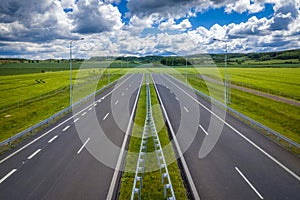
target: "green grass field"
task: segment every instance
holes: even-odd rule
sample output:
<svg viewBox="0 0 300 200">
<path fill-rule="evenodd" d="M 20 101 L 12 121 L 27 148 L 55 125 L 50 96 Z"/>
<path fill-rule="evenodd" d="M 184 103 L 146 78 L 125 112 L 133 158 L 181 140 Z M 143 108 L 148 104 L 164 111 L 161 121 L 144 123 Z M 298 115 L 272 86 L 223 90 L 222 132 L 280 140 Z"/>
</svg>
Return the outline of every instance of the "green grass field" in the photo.
<svg viewBox="0 0 300 200">
<path fill-rule="evenodd" d="M 300 100 L 300 83 L 299 79 L 300 75 L 300 68 L 227 68 L 227 74 L 231 75 L 231 80 L 232 84 L 235 84 L 259 90 L 279 95 L 284 97 L 284 95 L 293 99 L 294 97 Z M 202 67 L 196 68 L 187 68 L 187 73 L 190 74 L 200 74 L 208 76 L 214 78 L 219 75 L 214 72 L 216 72 L 214 69 Z M 185 75 L 186 69 L 184 68 L 176 68 L 180 74 Z M 224 68 L 218 68 L 219 73 L 221 78 L 224 76 Z"/>
<path fill-rule="evenodd" d="M 126 160 L 126 172 L 124 172 L 121 181 L 120 194 L 119 199 L 121 200 L 130 199 L 135 173 L 134 173 L 136 166 L 137 162 L 137 158 L 140 146 L 141 141 L 141 137 L 143 130 L 144 122 L 146 115 L 146 86 L 144 85 L 141 90 L 141 92 L 138 104 L 135 118 L 135 122 L 133 128 L 128 151 L 130 152 L 134 152 L 137 154 L 128 154 Z M 158 132 L 158 133 L 166 160 L 168 164 L 168 168 L 173 188 L 177 199 L 188 199 L 187 195 L 180 173 L 171 144 L 169 141 L 168 132 L 163 119 L 162 113 L 160 109 L 153 85 L 151 83 L 150 87 L 151 91 L 151 98 L 153 109 L 153 115 Z M 154 171 L 145 173 L 143 178 L 142 199 L 164 199 L 164 192 L 163 185 L 161 181 L 161 175 L 159 169 Z M 157 165 L 156 157 L 149 154 L 146 158 L 146 167 Z M 154 152 L 154 146 L 152 138 L 148 138 L 147 152 L 149 153 Z"/>
<path fill-rule="evenodd" d="M 55 93 L 59 90 L 63 90 L 70 86 L 70 71 L 56 71 L 54 72 L 38 73 L 28 74 L 14 75 L 0 76 L 0 91 L 1 95 L 0 104 L 0 109 L 13 105 L 16 105 L 25 101 L 30 101 L 30 99 L 36 99 L 45 95 Z M 104 78 L 104 76 L 107 76 L 108 71 L 101 71 L 101 75 L 96 77 L 92 72 L 97 71 L 93 69 L 82 69 L 78 74 L 79 70 L 73 70 L 72 76 L 72 80 L 73 84 L 78 85 L 90 82 L 94 82 L 98 81 L 98 77 L 102 76 L 100 79 Z M 115 74 L 119 73 L 119 69 L 109 69 L 109 74 Z M 92 92 L 91 90 L 87 92 Z M 40 83 L 36 82 L 39 81 Z"/>
<path fill-rule="evenodd" d="M 292 99 L 300 100 L 300 83 L 299 79 L 300 75 L 300 68 L 227 68 L 227 74 L 231 75 L 231 80 L 232 84 L 234 84 L 254 89 L 273 94 L 286 97 Z M 209 76 L 214 77 L 215 75 L 213 74 L 211 69 L 207 68 L 196 68 L 199 73 Z M 223 78 L 224 75 L 224 69 L 220 68 L 220 73 Z M 178 70 L 182 73 L 185 69 L 182 68 Z M 195 73 L 196 70 L 190 69 L 191 73 Z"/>
<path fill-rule="evenodd" d="M 69 98 L 69 71 L 62 71 L 62 67 L 55 68 L 56 63 L 36 63 L 32 64 L 14 64 L 0 65 L 0 93 L 2 98 L 0 100 L 0 141 L 5 139 L 35 124 L 68 106 Z M 81 65 L 82 69 L 78 75 L 78 70 L 73 70 L 73 83 L 79 92 L 74 95 L 74 102 L 98 89 L 108 83 L 108 71 L 112 81 L 127 73 L 148 73 L 146 72 L 176 74 L 181 80 L 185 80 L 185 73 L 187 72 L 189 81 L 193 86 L 202 91 L 208 93 L 206 84 L 202 79 L 197 78 L 199 74 L 214 77 L 219 73 L 221 78 L 224 73 L 224 68 L 213 69 L 210 67 L 186 68 L 182 67 L 171 68 L 161 67 L 161 65 L 154 65 L 159 67 L 154 67 L 151 64 L 141 65 L 135 68 L 112 68 L 104 70 L 103 67 L 107 66 L 107 62 L 88 62 Z M 253 95 L 247 93 L 232 89 L 232 102 L 231 107 L 254 119 L 263 124 L 300 143 L 300 129 L 299 125 L 300 117 L 300 108 Z M 231 75 L 232 83 L 283 96 L 293 98 L 299 100 L 300 94 L 300 68 L 227 68 L 227 73 Z M 223 91 L 221 87 L 211 83 L 212 88 L 211 93 L 214 93 L 218 99 L 222 101 Z M 40 72 L 41 67 L 49 64 L 48 68 L 54 69 L 44 73 Z M 12 75 L 5 75 L 7 65 L 13 67 L 9 73 L 16 72 Z M 68 68 L 68 63 L 60 63 L 64 68 Z M 42 79 L 45 83 L 38 83 L 35 81 Z M 37 70 L 33 73 L 29 73 L 31 69 Z M 98 84 L 98 78 L 102 74 L 101 80 Z"/>
<path fill-rule="evenodd" d="M 18 63 L 4 64 L 0 64 L 0 76 L 13 75 L 27 74 L 40 73 L 43 71 L 46 72 L 60 71 L 64 71 L 69 69 L 69 63 L 67 62 L 58 63 L 56 62 L 51 63 L 47 62 L 41 62 L 39 63 Z M 74 62 L 72 66 L 73 66 L 73 69 L 77 69 L 81 66 L 81 62 Z"/>
<path fill-rule="evenodd" d="M 279 102 L 273 100 L 248 93 L 239 90 L 233 89 L 231 91 L 231 103 L 229 106 L 238 111 L 265 125 L 287 137 L 299 143 L 300 143 L 300 107 Z M 201 91 L 209 95 L 213 94 L 215 98 L 222 102 L 223 102 L 223 90 L 222 86 L 213 83 L 209 83 L 210 87 L 210 93 L 204 79 L 199 78 L 198 74 L 189 74 L 188 77 L 188 81 L 192 86 Z M 287 90 L 292 91 L 299 87 L 299 81 L 292 78 L 295 76 L 292 71 L 294 70 L 298 71 L 298 69 L 288 69 L 286 70 L 281 70 L 282 77 L 286 77 L 286 82 L 289 82 L 290 86 Z M 272 85 L 274 80 L 275 84 L 274 85 L 278 84 L 277 76 L 271 76 L 266 78 L 270 80 L 268 85 Z M 177 78 L 184 81 L 184 74 L 173 75 Z M 252 78 L 253 82 L 255 82 L 255 73 L 253 73 Z M 293 74 L 292 75 L 291 79 L 288 79 L 289 74 Z M 243 69 L 240 69 L 241 73 L 239 74 L 243 74 Z M 259 79 L 260 75 L 256 78 Z"/>
<path fill-rule="evenodd" d="M 69 106 L 69 71 L 55 71 L 57 72 L 52 72 L 28 74 L 14 75 L 0 76 L 0 93 L 2 98 L 0 100 L 0 141 L 2 141 L 49 117 L 63 109 Z M 94 74 L 94 69 L 84 69 L 80 71 L 76 70 L 73 71 L 73 93 L 73 102 L 77 101 L 108 84 L 110 79 L 111 82 L 121 77 L 124 74 L 118 69 L 110 69 L 102 72 L 101 77 Z M 46 83 L 37 83 L 35 79 L 42 80 Z M 108 77 L 108 71 L 110 75 Z"/>
</svg>

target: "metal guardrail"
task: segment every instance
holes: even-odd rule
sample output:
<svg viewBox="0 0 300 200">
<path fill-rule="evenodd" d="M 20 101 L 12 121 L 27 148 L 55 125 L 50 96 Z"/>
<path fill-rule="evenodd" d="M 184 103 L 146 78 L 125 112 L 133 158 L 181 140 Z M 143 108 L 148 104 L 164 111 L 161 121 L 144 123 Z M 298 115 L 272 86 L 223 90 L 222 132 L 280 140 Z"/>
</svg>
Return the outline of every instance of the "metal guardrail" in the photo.
<svg viewBox="0 0 300 200">
<path fill-rule="evenodd" d="M 300 149 L 300 144 L 286 137 L 279 133 L 264 125 L 245 115 L 222 103 L 210 96 L 209 96 L 202 92 L 192 87 L 193 90 L 200 96 L 211 101 L 211 102 L 220 107 L 223 109 L 227 109 L 230 112 L 234 114 L 253 125 L 258 127 L 263 130 L 264 130 L 269 134 L 276 136 L 277 140 L 281 140 L 280 139 L 288 143 L 290 148 L 292 146 L 293 146 L 299 149 Z M 177 81 L 181 82 L 184 85 L 188 87 L 191 87 L 184 82 L 170 75 L 167 75 Z"/>
<path fill-rule="evenodd" d="M 98 90 L 85 97 L 79 101 L 74 103 L 73 105 L 66 108 L 62 110 L 48 118 L 36 124 L 31 127 L 26 129 L 7 139 L 1 142 L 0 143 L 0 147 L 4 145 L 9 144 L 10 145 L 13 141 L 34 130 L 52 121 L 56 118 L 72 110 L 72 107 L 75 107 L 90 99 L 90 98 L 114 84 L 118 79 L 114 81 L 105 86 Z"/>
<path fill-rule="evenodd" d="M 151 131 L 154 144 L 157 162 L 159 167 L 162 179 L 162 183 L 164 187 L 164 198 L 171 200 L 176 200 L 173 188 L 169 174 L 159 138 L 157 132 L 152 113 L 151 99 L 149 82 L 149 78 L 147 75 L 146 80 L 146 106 L 147 112 L 143 132 L 138 159 L 132 191 L 131 200 L 134 200 L 135 195 L 138 194 L 138 200 L 141 200 L 142 186 L 143 186 L 142 181 L 144 175 L 145 165 L 145 161 L 147 153 L 147 144 L 149 136 L 148 137 L 148 132 Z M 170 190 L 171 196 L 168 195 Z M 139 182 L 138 187 L 136 186 Z"/>
</svg>

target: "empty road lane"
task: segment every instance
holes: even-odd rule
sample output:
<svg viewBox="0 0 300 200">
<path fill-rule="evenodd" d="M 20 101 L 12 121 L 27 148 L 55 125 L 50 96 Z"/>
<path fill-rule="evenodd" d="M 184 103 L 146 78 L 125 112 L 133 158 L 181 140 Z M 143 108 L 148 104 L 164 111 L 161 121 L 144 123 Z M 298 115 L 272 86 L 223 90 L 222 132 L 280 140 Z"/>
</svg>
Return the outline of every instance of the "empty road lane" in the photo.
<svg viewBox="0 0 300 200">
<path fill-rule="evenodd" d="M 246 125 L 227 114 L 224 122 L 218 115 L 221 111 L 216 110 L 212 111 L 210 103 L 199 97 L 193 94 L 192 90 L 177 80 L 167 75 L 157 74 L 153 74 L 153 79 L 156 85 L 157 90 L 167 114 L 172 128 L 177 139 L 192 178 L 193 184 L 201 200 L 224 199 L 247 199 L 251 200 L 256 199 L 300 199 L 300 163 L 299 159 Z M 217 132 L 221 122 L 223 125 L 221 135 L 218 141 L 210 153 L 204 158 L 199 158 L 199 151 L 205 138 L 211 136 Z M 192 143 L 185 138 L 193 138 Z"/>
<path fill-rule="evenodd" d="M 124 143 L 125 134 L 126 130 L 130 129 L 130 117 L 135 111 L 135 107 L 143 77 L 143 75 L 128 75 L 123 78 L 113 87 L 101 94 L 97 96 L 95 100 L 89 102 L 73 111 L 73 115 L 66 116 L 57 123 L 49 127 L 44 131 L 38 134 L 35 139 L 31 139 L 18 148 L 11 151 L 0 157 L 0 199 L 106 199 L 109 190 L 110 190 L 116 164 L 119 160 L 120 149 Z M 100 142 L 105 139 L 108 138 L 118 151 L 103 150 L 104 144 Z M 113 187 L 113 192 L 118 188 Z M 118 104 L 115 103 L 117 98 Z"/>
</svg>

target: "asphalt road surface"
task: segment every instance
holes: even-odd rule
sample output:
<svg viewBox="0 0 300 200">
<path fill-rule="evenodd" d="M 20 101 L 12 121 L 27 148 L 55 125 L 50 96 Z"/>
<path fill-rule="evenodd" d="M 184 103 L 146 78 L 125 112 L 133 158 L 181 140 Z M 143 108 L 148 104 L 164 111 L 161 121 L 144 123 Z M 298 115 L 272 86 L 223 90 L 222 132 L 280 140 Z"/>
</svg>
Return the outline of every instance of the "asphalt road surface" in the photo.
<svg viewBox="0 0 300 200">
<path fill-rule="evenodd" d="M 192 90 L 181 82 L 167 75 L 161 74 L 153 74 L 153 79 L 160 97 L 162 106 L 166 111 L 170 128 L 176 136 L 176 141 L 172 140 L 175 147 L 178 142 L 179 154 L 183 152 L 182 162 L 186 164 L 186 173 L 195 197 L 204 200 L 222 199 L 239 200 L 267 199 L 276 200 L 291 199 L 295 200 L 300 199 L 300 160 L 295 156 L 260 134 L 248 126 L 237 120 L 228 114 L 224 118 L 226 122 L 225 125 L 222 116 L 222 111 L 217 108 L 212 109 L 211 103 L 193 94 Z M 199 149 L 209 143 L 213 144 L 216 139 L 216 144 L 208 155 L 204 156 L 199 156 Z M 218 139 L 219 130 L 221 134 Z"/>
<path fill-rule="evenodd" d="M 117 168 L 122 167 L 124 157 L 119 148 L 126 148 L 136 104 L 143 76 L 139 74 L 125 76 L 114 86 L 79 108 L 75 109 L 73 113 L 64 117 L 57 122 L 16 148 L 8 152 L 0 157 L 0 199 L 10 200 L 19 199 L 115 199 L 120 177 Z M 181 158 L 182 168 L 195 198 L 208 199 L 233 199 L 300 199 L 300 162 L 298 158 L 246 125 L 227 114 L 226 117 L 220 109 L 213 107 L 210 103 L 194 94 L 190 88 L 167 75 L 159 74 L 153 74 L 153 79 L 172 134 L 177 137 L 173 140 L 174 147 L 178 155 L 183 154 Z"/>
<path fill-rule="evenodd" d="M 126 147 L 126 141 L 125 133 L 129 130 L 131 125 L 130 120 L 133 116 L 134 111 L 138 94 L 143 77 L 143 75 L 138 74 L 134 75 L 128 75 L 120 80 L 118 84 L 96 97 L 94 101 L 91 101 L 73 111 L 73 114 L 66 116 L 57 123 L 48 127 L 47 129 L 25 142 L 24 144 L 0 157 L 0 200 L 39 199 L 105 199 L 109 196 L 113 198 L 118 187 L 119 181 L 118 172 L 114 169 L 120 162 L 120 147 Z M 108 139 L 112 142 L 109 147 L 107 143 L 103 144 Z M 106 151 L 102 151 L 105 147 Z"/>
</svg>

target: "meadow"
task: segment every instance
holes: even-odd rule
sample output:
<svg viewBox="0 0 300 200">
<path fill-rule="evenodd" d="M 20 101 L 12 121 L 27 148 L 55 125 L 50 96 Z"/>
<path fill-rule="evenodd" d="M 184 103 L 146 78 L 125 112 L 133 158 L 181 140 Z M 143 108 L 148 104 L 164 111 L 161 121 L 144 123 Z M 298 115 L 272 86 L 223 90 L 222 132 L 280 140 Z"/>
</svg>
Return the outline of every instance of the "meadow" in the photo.
<svg viewBox="0 0 300 200">
<path fill-rule="evenodd" d="M 299 79 L 300 75 L 300 68 L 227 68 L 227 73 L 230 77 L 231 83 L 237 85 L 250 88 L 280 96 L 286 97 L 292 99 L 300 100 L 300 83 Z M 219 75 L 215 74 L 215 70 L 210 68 L 204 67 L 197 67 L 193 68 L 187 68 L 187 70 L 184 68 L 176 68 L 180 74 L 185 75 L 186 70 L 188 74 L 199 74 L 207 76 L 214 78 Z M 225 77 L 224 76 L 224 68 L 218 68 L 219 73 L 221 78 Z"/>
<path fill-rule="evenodd" d="M 245 115 L 250 117 L 255 120 L 293 140 L 300 144 L 300 107 L 276 101 L 245 92 L 235 89 L 231 89 L 231 102 L 229 106 Z M 299 78 L 300 68 L 280 68 L 244 69 L 228 68 L 226 73 L 231 74 L 232 83 L 244 81 L 242 82 L 249 84 L 254 85 L 264 91 L 270 90 L 277 91 L 282 91 L 286 94 L 291 96 L 291 97 L 300 95 L 300 80 Z M 208 95 L 212 95 L 221 102 L 224 102 L 223 97 L 224 88 L 218 84 L 210 82 L 206 82 L 199 76 L 200 74 L 212 77 L 215 77 L 211 69 L 207 68 L 194 69 L 190 68 L 187 75 L 188 83 L 195 88 Z M 180 68 L 178 74 L 172 74 L 177 78 L 185 82 L 185 68 Z M 221 76 L 223 76 L 223 69 L 221 69 Z M 208 90 L 207 83 L 210 85 Z"/>
<path fill-rule="evenodd" d="M 45 63 L 35 63 L 30 66 L 27 63 L 23 69 L 23 64 L 15 64 L 16 74 L 4 75 L 6 73 L 1 70 L 0 77 L 0 92 L 1 96 L 0 103 L 0 141 L 27 128 L 61 110 L 69 105 L 69 71 L 61 67 L 55 68 L 53 62 L 52 70 L 41 72 L 41 66 L 45 66 Z M 109 64 L 106 62 L 88 62 L 81 66 L 80 74 L 75 63 L 72 77 L 74 88 L 78 89 L 77 95 L 74 95 L 74 101 L 78 100 L 109 83 L 127 73 L 148 73 L 149 71 L 155 73 L 169 73 L 184 81 L 186 74 L 190 84 L 194 87 L 205 93 L 209 94 L 206 82 L 200 78 L 200 74 L 214 78 L 219 74 L 221 79 L 224 74 L 224 68 L 198 67 L 193 68 L 187 67 L 177 66 L 173 68 L 167 67 L 157 64 L 148 64 L 138 65 L 134 68 L 104 68 Z M 231 89 L 231 107 L 299 143 L 300 143 L 300 129 L 299 125 L 300 117 L 300 108 L 298 107 L 261 97 L 234 89 Z M 300 68 L 227 68 L 227 74 L 230 74 L 232 84 L 243 86 L 293 99 L 299 100 L 300 94 Z M 210 94 L 213 93 L 218 100 L 223 101 L 223 89 L 220 85 L 209 83 L 211 89 Z M 126 65 L 118 61 L 114 64 L 124 66 Z M 39 72 L 31 73 L 32 68 Z M 60 63 L 62 67 L 65 63 Z"/>
<path fill-rule="evenodd" d="M 4 75 L 0 76 L 0 92 L 1 96 L 0 103 L 0 141 L 2 141 L 21 131 L 22 131 L 47 118 L 69 106 L 70 102 L 69 101 L 70 94 L 69 90 L 70 86 L 70 71 L 52 71 L 54 72 L 34 73 L 29 73 L 13 75 Z M 77 101 L 117 79 L 121 77 L 124 74 L 118 69 L 104 69 L 84 68 L 80 70 L 73 70 L 72 76 L 73 90 L 73 102 Z"/>
<path fill-rule="evenodd" d="M 232 84 L 257 90 L 275 95 L 297 100 L 300 100 L 300 85 L 299 80 L 300 72 L 300 68 L 228 68 L 227 73 Z M 199 73 L 207 76 L 214 77 L 214 74 L 212 74 L 210 69 L 206 68 L 197 68 Z M 221 69 L 220 72 L 221 76 L 224 77 L 224 70 Z M 183 69 L 180 70 L 183 71 Z"/>
<path fill-rule="evenodd" d="M 46 72 L 61 71 L 65 71 L 69 69 L 69 63 L 67 62 L 59 62 L 61 63 L 53 62 L 40 62 L 38 63 L 14 63 L 4 64 L 0 64 L 0 76 L 9 75 L 31 74 L 36 73 L 41 73 L 42 71 Z M 79 69 L 82 63 L 83 62 L 73 62 L 73 69 Z"/>
</svg>

